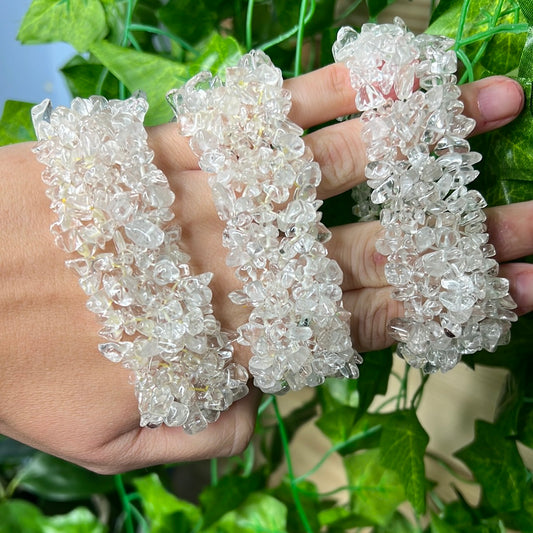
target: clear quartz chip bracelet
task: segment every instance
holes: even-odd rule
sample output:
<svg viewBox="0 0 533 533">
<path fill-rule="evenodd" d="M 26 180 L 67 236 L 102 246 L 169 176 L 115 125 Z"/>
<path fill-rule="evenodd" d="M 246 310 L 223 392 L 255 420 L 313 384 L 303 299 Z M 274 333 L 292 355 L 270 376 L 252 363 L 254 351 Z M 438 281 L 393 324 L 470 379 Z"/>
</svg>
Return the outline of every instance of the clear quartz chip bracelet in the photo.
<svg viewBox="0 0 533 533">
<path fill-rule="evenodd" d="M 50 227 L 57 246 L 69 253 L 77 253 L 78 257 L 65 262 L 79 275 L 80 286 L 88 297 L 87 307 L 103 321 L 102 335 L 106 341 L 99 345 L 100 352 L 113 362 L 121 363 L 133 373 L 142 426 L 182 426 L 187 433 L 194 433 L 203 429 L 235 401 L 247 393 L 247 371 L 232 360 L 233 346 L 212 314 L 210 283 L 212 273 L 192 275 L 188 265 L 188 256 L 179 248 L 180 228 L 172 220 L 174 216 L 171 208 L 174 196 L 164 175 L 152 162 L 154 155 L 148 145 L 143 120 L 149 104 L 140 94 L 123 101 L 95 97 L 73 100 L 71 107 L 53 108 L 47 99 L 33 109 L 33 121 L 39 142 L 34 150 L 39 161 L 46 165 L 42 175 L 57 221 Z"/>
<path fill-rule="evenodd" d="M 320 201 L 316 199 L 316 188 L 321 178 L 320 168 L 302 141 L 302 129 L 287 118 L 291 105 L 289 92 L 283 89 L 281 72 L 262 51 L 252 51 L 242 57 L 238 65 L 227 69 L 224 82 L 206 72 L 198 74 L 182 87 L 170 93 L 168 99 L 176 114 L 179 133 L 190 138 L 191 149 L 199 156 L 200 168 L 212 174 L 209 178 L 218 215 L 226 224 L 222 242 L 229 250 L 227 262 L 244 286 L 228 295 L 235 304 L 248 306 L 251 310 L 248 321 L 238 329 L 238 342 L 251 347 L 252 355 L 249 366 L 255 384 L 265 392 L 280 393 L 322 383 L 327 376 L 357 377 L 361 359 L 351 344 L 348 312 L 342 308 L 342 272 L 336 262 L 328 257 L 324 244 L 331 234 L 320 221 Z"/>
<path fill-rule="evenodd" d="M 466 188 L 479 174 L 472 166 L 482 158 L 471 150 L 465 138 L 474 128 L 474 121 L 464 116 L 455 75 L 457 61 L 450 38 L 425 34 L 415 36 L 407 30 L 402 20 L 397 18 L 393 24 L 364 24 L 359 33 L 349 27 L 341 28 L 333 48 L 334 58 L 347 66 L 356 95 L 355 104 L 363 122 L 362 137 L 366 144 L 368 161 L 366 173 L 373 203 L 381 205 L 380 218 L 384 234 L 377 242 L 377 250 L 389 259 L 385 267 L 386 280 L 394 287 L 392 297 L 404 303 L 405 316 L 391 321 L 388 327 L 390 335 L 398 341 L 398 353 L 410 364 L 429 372 L 450 370 L 464 354 L 471 354 L 483 349 L 492 351 L 509 340 L 511 322 L 516 320 L 515 305 L 508 292 L 508 280 L 498 277 L 498 264 L 493 258 L 495 251 L 486 232 L 484 208 L 486 203 L 479 191 Z"/>
</svg>

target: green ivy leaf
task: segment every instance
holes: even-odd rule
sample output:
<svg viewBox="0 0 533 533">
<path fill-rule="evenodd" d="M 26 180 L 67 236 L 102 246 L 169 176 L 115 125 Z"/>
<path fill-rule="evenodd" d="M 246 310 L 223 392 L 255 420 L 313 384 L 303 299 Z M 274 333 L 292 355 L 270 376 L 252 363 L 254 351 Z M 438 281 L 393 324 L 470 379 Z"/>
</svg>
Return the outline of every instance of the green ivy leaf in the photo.
<svg viewBox="0 0 533 533">
<path fill-rule="evenodd" d="M 118 81 L 113 75 L 109 73 L 105 67 L 98 63 L 91 62 L 81 56 L 77 55 L 61 68 L 61 72 L 65 78 L 68 87 L 73 97 L 87 98 L 96 94 L 100 94 L 108 99 L 115 99 L 119 97 L 119 85 Z M 104 81 L 100 89 L 100 78 L 105 75 Z"/>
<path fill-rule="evenodd" d="M 42 533 L 45 519 L 39 508 L 32 504 L 23 500 L 14 499 L 6 500 L 0 502 L 0 533 Z"/>
<path fill-rule="evenodd" d="M 339 454 L 345 455 L 361 449 L 378 447 L 380 445 L 381 429 L 381 422 L 386 419 L 389 415 L 368 413 L 363 414 L 360 418 L 356 418 L 357 410 L 346 407 L 343 407 L 324 413 L 316 422 L 317 427 L 327 436 L 336 447 Z"/>
<path fill-rule="evenodd" d="M 324 502 L 318 492 L 316 485 L 309 481 L 303 480 L 297 484 L 300 502 L 312 531 L 319 531 L 321 524 L 319 521 L 319 514 L 324 506 L 330 503 Z M 290 481 L 286 475 L 282 481 L 283 482 L 268 493 L 286 505 L 287 509 L 287 531 L 291 533 L 305 533 L 308 531 L 304 527 L 295 505 Z"/>
<path fill-rule="evenodd" d="M 518 0 L 518 3 L 520 6 L 521 11 L 524 15 L 529 24 L 532 25 L 533 23 L 533 5 L 531 1 L 532 0 Z"/>
<path fill-rule="evenodd" d="M 76 508 L 64 515 L 45 516 L 38 507 L 26 501 L 17 499 L 11 499 L 0 502 L 0 533 L 104 533 L 108 530 L 89 510 L 83 507 Z"/>
<path fill-rule="evenodd" d="M 2 116 L 0 119 L 0 146 L 22 142 L 36 140 L 31 117 L 31 108 L 35 105 L 31 103 L 10 100 L 6 100 Z"/>
<path fill-rule="evenodd" d="M 146 476 L 134 479 L 133 482 L 141 498 L 145 514 L 151 525 L 150 533 L 186 533 L 192 530 L 195 525 L 201 520 L 201 516 L 199 508 L 192 504 L 177 498 L 164 487 L 159 477 L 155 472 Z"/>
<path fill-rule="evenodd" d="M 328 378 L 322 386 L 322 389 L 327 391 L 332 402 L 331 402 L 335 407 L 344 406 L 352 408 L 358 408 L 359 403 L 358 380 L 354 380 L 333 378 Z"/>
<path fill-rule="evenodd" d="M 308 421 L 316 416 L 317 412 L 317 405 L 314 397 L 307 402 L 292 411 L 287 415 L 283 417 L 286 432 L 289 443 L 298 429 Z M 262 444 L 262 451 L 268 463 L 268 467 L 273 471 L 281 462 L 283 458 L 283 448 L 278 424 L 276 423 L 270 439 Z"/>
<path fill-rule="evenodd" d="M 393 515 L 391 520 L 384 526 L 378 526 L 374 529 L 373 533 L 413 533 L 414 530 L 413 525 L 404 515 L 396 511 Z"/>
<path fill-rule="evenodd" d="M 516 373 L 521 373 L 525 359 L 530 358 L 532 354 L 531 337 L 531 330 L 533 327 L 533 312 L 519 318 L 520 320 L 512 325 L 511 336 L 511 342 L 506 345 L 498 347 L 495 353 L 491 353 L 483 351 L 473 355 L 465 355 L 462 360 L 472 368 L 479 364 L 487 366 L 500 367 L 507 368 Z"/>
<path fill-rule="evenodd" d="M 510 513 L 499 513 L 507 527 L 513 530 L 524 532 L 529 532 L 533 531 L 533 487 L 530 483 L 530 487 L 525 496 L 522 509 L 516 512 Z"/>
<path fill-rule="evenodd" d="M 105 41 L 100 41 L 92 44 L 90 50 L 104 66 L 108 68 L 132 93 L 138 90 L 145 92 L 150 106 L 144 122 L 148 125 L 154 125 L 168 122 L 172 116 L 172 111 L 165 99 L 165 95 L 170 89 L 181 86 L 189 77 L 189 70 L 186 65 L 160 57 L 155 55 L 124 48 Z"/>
<path fill-rule="evenodd" d="M 192 76 L 201 71 L 209 71 L 214 74 L 218 74 L 222 75 L 228 66 L 234 66 L 238 61 L 244 51 L 236 40 L 232 37 L 222 37 L 219 33 L 214 33 L 204 47 L 201 55 L 189 64 L 189 76 Z"/>
<path fill-rule="evenodd" d="M 356 382 L 359 395 L 359 404 L 358 409 L 361 414 L 367 411 L 369 407 L 376 395 L 382 395 L 386 394 L 393 360 L 393 352 L 391 348 L 365 354 L 359 377 Z"/>
<path fill-rule="evenodd" d="M 526 32 L 522 33 L 509 33 L 493 35 L 490 39 L 481 40 L 466 47 L 468 57 L 473 58 L 484 42 L 486 42 L 486 48 L 481 59 L 481 64 L 488 70 L 494 73 L 503 74 L 509 73 L 517 67 L 521 51 L 526 38 Z M 456 40 L 464 2 L 463 0 L 442 0 L 434 11 L 432 15 L 427 33 L 438 35 L 444 35 Z M 493 21 L 498 3 L 490 3 L 485 0 L 471 0 L 465 16 L 462 34 L 462 38 L 475 36 L 487 30 L 494 25 Z M 515 23 L 515 14 L 512 8 L 517 6 L 510 1 L 505 1 L 502 7 L 500 16 L 495 25 Z M 523 22 L 523 16 L 518 21 Z"/>
<path fill-rule="evenodd" d="M 181 38 L 188 43 L 193 45 L 205 38 L 212 32 L 218 21 L 218 15 L 217 11 L 210 9 L 204 0 L 171 0 L 157 11 L 158 18 L 170 31 Z"/>
<path fill-rule="evenodd" d="M 210 526 L 226 513 L 235 509 L 244 502 L 248 495 L 259 490 L 265 486 L 266 478 L 264 471 L 257 471 L 247 477 L 232 475 L 228 475 L 221 478 L 215 486 L 208 486 L 200 495 L 200 500 L 204 514 L 204 527 Z"/>
<path fill-rule="evenodd" d="M 448 524 L 441 518 L 439 516 L 432 512 L 431 515 L 430 529 L 431 533 L 457 533 L 457 529 L 452 526 Z"/>
<path fill-rule="evenodd" d="M 318 516 L 320 525 L 324 526 L 328 526 L 327 532 L 345 531 L 352 528 L 359 527 L 369 527 L 373 525 L 372 521 L 357 515 L 350 510 L 344 507 L 336 507 L 338 506 L 320 511 Z"/>
<path fill-rule="evenodd" d="M 457 531 L 467 533 L 477 530 L 480 520 L 478 511 L 470 506 L 460 491 L 455 487 L 455 491 L 458 499 L 451 502 L 445 506 L 441 518 L 445 523 L 454 527 Z"/>
<path fill-rule="evenodd" d="M 476 187 L 485 197 L 489 205 L 500 205 L 529 200 L 533 198 L 533 153 L 531 149 L 533 141 L 533 115 L 531 107 L 532 91 L 532 84 L 528 81 L 524 87 L 526 95 L 526 107 L 518 118 L 506 126 L 472 140 L 472 148 L 482 153 L 483 159 L 479 165 L 480 175 L 476 181 Z"/>
<path fill-rule="evenodd" d="M 380 460 L 379 450 L 374 449 L 344 457 L 344 461 L 351 495 L 351 509 L 355 514 L 367 519 L 376 525 L 386 525 L 391 519 L 399 504 L 406 500 L 403 485 L 396 472 L 383 466 Z"/>
<path fill-rule="evenodd" d="M 108 530 L 103 524 L 98 521 L 97 517 L 86 508 L 82 507 L 77 507 L 67 514 L 48 517 L 46 520 L 46 526 L 41 530 L 47 533 L 104 533 Z"/>
<path fill-rule="evenodd" d="M 17 38 L 24 44 L 48 43 L 58 41 L 70 42 L 79 52 L 87 51 L 92 43 L 104 37 L 107 31 L 105 12 L 100 0 L 33 0 L 23 19 Z"/>
<path fill-rule="evenodd" d="M 320 416 L 315 423 L 318 428 L 327 436 L 334 445 L 344 443 L 349 437 L 356 418 L 356 410 L 349 407 L 343 406 L 327 412 Z"/>
<path fill-rule="evenodd" d="M 352 428 L 348 439 L 340 453 L 348 453 L 357 449 L 376 448 L 380 446 L 382 427 L 381 422 L 387 418 L 388 414 L 371 413 L 367 412 L 358 418 Z"/>
<path fill-rule="evenodd" d="M 464 0 L 441 0 L 436 8 L 433 12 L 430 21 L 430 25 L 425 32 L 436 35 L 444 35 L 455 39 L 457 32 Z M 487 28 L 480 25 L 481 17 L 492 9 L 495 4 L 489 4 L 483 0 L 471 0 L 469 6 L 464 24 L 463 33 L 463 37 L 467 36 L 483 30 Z"/>
<path fill-rule="evenodd" d="M 504 438 L 500 432 L 497 426 L 478 419 L 475 424 L 475 438 L 473 442 L 458 451 L 455 455 L 469 467 L 482 488 L 483 497 L 494 510 L 510 512 L 521 509 L 527 486 L 527 472 L 514 441 Z"/>
<path fill-rule="evenodd" d="M 480 62 L 488 71 L 499 74 L 508 74 L 517 69 L 519 64 L 522 50 L 526 41 L 526 33 L 513 34 L 508 33 L 493 36 Z"/>
<path fill-rule="evenodd" d="M 226 513 L 222 518 L 211 527 L 204 531 L 206 533 L 287 533 L 286 529 L 287 509 L 285 505 L 275 498 L 264 493 L 252 493 L 238 509 Z"/>
<path fill-rule="evenodd" d="M 426 483 L 424 461 L 424 457 L 429 437 L 419 422 L 414 410 L 392 412 L 382 418 L 382 431 L 380 443 L 380 452 L 381 462 L 384 467 L 394 470 L 403 484 L 407 498 L 411 503 L 418 514 L 423 514 L 425 510 L 425 499 Z"/>
<path fill-rule="evenodd" d="M 115 487 L 113 477 L 96 474 L 71 463 L 43 453 L 37 453 L 21 471 L 19 483 L 20 487 L 47 500 L 66 501 L 88 498 L 95 494 L 102 494 L 113 491 Z"/>
</svg>

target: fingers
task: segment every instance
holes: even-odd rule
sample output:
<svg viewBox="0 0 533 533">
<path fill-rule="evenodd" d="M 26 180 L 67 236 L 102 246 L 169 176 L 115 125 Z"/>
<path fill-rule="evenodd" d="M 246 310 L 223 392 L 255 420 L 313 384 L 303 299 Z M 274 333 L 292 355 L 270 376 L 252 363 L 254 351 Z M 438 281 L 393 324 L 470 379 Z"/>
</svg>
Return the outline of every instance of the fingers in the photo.
<svg viewBox="0 0 533 533">
<path fill-rule="evenodd" d="M 365 288 L 379 288 L 387 285 L 385 278 L 384 269 L 386 258 L 375 250 L 375 245 L 381 230 L 380 222 L 375 221 L 339 226 L 332 229 L 332 238 L 327 245 L 329 254 L 337 261 L 344 273 L 343 290 L 350 291 Z M 487 228 L 491 242 L 496 248 L 496 259 L 501 263 L 515 260 L 533 254 L 533 201 L 513 204 L 486 209 L 487 219 Z"/>
<path fill-rule="evenodd" d="M 533 254 L 533 201 L 525 202 L 492 208 L 487 210 L 487 225 L 491 243 L 496 247 L 496 259 L 501 262 L 512 261 Z M 517 311 L 519 315 L 524 314 L 533 310 L 533 265 L 524 263 L 509 263 L 501 265 L 499 275 L 510 280 L 510 292 L 518 306 Z"/>
<path fill-rule="evenodd" d="M 376 251 L 375 244 L 382 227 L 378 221 L 373 221 L 340 226 L 332 228 L 332 238 L 327 244 L 328 252 L 338 263 L 344 273 L 343 286 L 344 291 L 350 291 L 363 288 L 378 288 L 387 286 L 385 278 L 384 267 L 388 259 Z"/>
<path fill-rule="evenodd" d="M 328 126 L 306 136 L 306 142 L 313 152 L 316 161 L 321 165 L 323 177 L 319 190 L 320 197 L 324 199 L 341 193 L 364 180 L 364 170 L 366 163 L 365 149 L 360 136 L 361 124 L 358 118 L 345 122 Z M 330 119 L 355 111 L 352 98 L 354 93 L 348 89 L 339 89 L 339 84 L 345 83 L 349 84 L 349 79 L 338 71 L 341 66 L 337 65 L 335 70 L 325 68 L 295 79 L 288 85 L 293 92 L 294 110 L 292 116 L 294 120 L 304 126 L 315 125 L 325 118 Z M 477 124 L 474 134 L 484 132 L 501 126 L 516 118 L 524 104 L 523 91 L 517 82 L 505 77 L 497 76 L 477 81 L 462 87 L 462 99 L 465 105 L 464 114 L 475 119 Z M 328 96 L 333 87 L 337 87 L 336 91 Z"/>
<path fill-rule="evenodd" d="M 189 139 L 178 134 L 176 123 L 167 123 L 160 125 L 147 128 L 148 136 L 148 144 L 154 152 L 154 164 L 167 175 L 178 170 L 195 170 L 199 169 L 198 162 L 198 158 L 192 151 L 189 144 Z"/>
<path fill-rule="evenodd" d="M 509 263 L 501 266 L 499 275 L 509 280 L 510 284 L 510 293 L 517 305 L 516 311 L 518 315 L 522 315 L 533 310 L 533 265 L 526 263 Z"/>
<path fill-rule="evenodd" d="M 495 246 L 497 254 L 496 259 L 500 262 L 512 261 L 526 256 L 533 253 L 533 201 L 530 201 L 502 206 L 487 209 L 487 227 L 491 243 Z"/>
<path fill-rule="evenodd" d="M 375 250 L 375 243 L 379 236 L 381 227 L 378 221 L 340 226 L 332 229 L 332 239 L 327 245 L 330 256 L 336 260 L 344 273 L 343 289 L 345 307 L 352 312 L 352 330 L 356 347 L 364 351 L 384 348 L 392 342 L 386 334 L 386 325 L 390 319 L 402 314 L 401 304 L 392 300 L 390 294 L 391 289 L 386 282 L 384 269 L 387 259 Z M 495 246 L 497 252 L 496 259 L 501 262 L 512 261 L 533 253 L 533 201 L 487 209 L 487 225 L 491 241 Z M 499 276 L 509 279 L 511 295 L 518 305 L 517 312 L 523 314 L 533 310 L 533 265 L 524 263 L 505 263 L 501 266 Z"/>
<path fill-rule="evenodd" d="M 231 406 L 229 410 L 222 413 L 218 421 L 210 424 L 206 429 L 193 435 L 186 434 L 182 428 L 173 428 L 164 425 L 154 429 L 137 427 L 119 436 L 76 463 L 101 474 L 115 474 L 156 465 L 187 461 L 203 460 L 208 458 L 232 456 L 243 452 L 250 440 L 254 430 L 256 415 L 261 396 L 260 390 L 251 387 L 249 394 Z"/>
<path fill-rule="evenodd" d="M 462 100 L 465 105 L 464 114 L 476 120 L 476 127 L 473 133 L 474 135 L 499 128 L 513 120 L 522 110 L 524 103 L 524 93 L 519 83 L 503 76 L 495 76 L 480 80 L 476 82 L 462 87 Z"/>
<path fill-rule="evenodd" d="M 351 318 L 351 329 L 354 345 L 358 351 L 362 352 L 379 350 L 392 345 L 394 341 L 387 333 L 387 324 L 392 318 L 404 315 L 401 302 L 391 299 L 391 287 L 383 287 L 376 289 L 368 288 L 346 292 L 343 298 L 344 307 L 352 313 Z"/>
<path fill-rule="evenodd" d="M 330 121 L 342 116 L 354 113 L 355 92 L 350 83 L 348 70 L 343 64 L 332 64 L 318 70 L 284 81 L 284 87 L 292 92 L 292 105 L 289 117 L 304 129 Z"/>
</svg>

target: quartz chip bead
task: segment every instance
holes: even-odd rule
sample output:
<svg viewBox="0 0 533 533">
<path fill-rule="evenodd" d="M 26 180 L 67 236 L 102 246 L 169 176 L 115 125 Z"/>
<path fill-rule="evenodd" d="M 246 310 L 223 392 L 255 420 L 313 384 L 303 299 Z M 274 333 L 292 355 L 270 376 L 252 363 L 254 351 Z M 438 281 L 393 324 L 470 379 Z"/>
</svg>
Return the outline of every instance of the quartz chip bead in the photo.
<svg viewBox="0 0 533 533">
<path fill-rule="evenodd" d="M 397 353 L 411 365 L 427 372 L 446 371 L 454 367 L 464 354 L 471 354 L 483 349 L 491 352 L 509 341 L 510 325 L 516 318 L 507 280 L 498 277 L 498 264 L 492 258 L 496 251 L 488 242 L 483 208 L 487 205 L 480 192 L 466 188 L 479 174 L 473 167 L 482 157 L 471 150 L 466 137 L 475 127 L 474 120 L 464 116 L 455 77 L 457 58 L 452 49 L 453 41 L 445 37 L 426 34 L 414 36 L 399 18 L 392 24 L 365 24 L 359 33 L 350 28 L 341 28 L 333 48 L 334 58 L 349 69 L 351 82 L 356 92 L 355 107 L 362 112 L 362 136 L 366 146 L 368 161 L 365 173 L 368 185 L 353 192 L 358 202 L 354 213 L 363 218 L 378 215 L 384 231 L 375 248 L 389 259 L 384 269 L 387 282 L 393 286 L 392 297 L 403 302 L 405 316 L 391 320 L 388 326 L 388 334 L 398 342 Z M 369 198 L 372 205 L 365 207 L 365 196 Z"/>
<path fill-rule="evenodd" d="M 267 393 L 281 393 L 321 384 L 327 376 L 357 377 L 360 357 L 351 345 L 349 324 L 350 316 L 342 307 L 341 272 L 336 262 L 328 257 L 324 244 L 331 235 L 321 222 L 320 203 L 316 198 L 316 188 L 321 178 L 320 169 L 301 138 L 303 130 L 287 118 L 291 105 L 290 93 L 282 87 L 282 74 L 262 51 L 252 51 L 242 57 L 237 65 L 226 70 L 224 82 L 208 73 L 200 73 L 180 88 L 170 92 L 167 97 L 174 112 L 179 133 L 190 138 L 190 146 L 199 159 L 200 168 L 211 174 L 209 178 L 216 210 L 226 225 L 221 242 L 229 250 L 226 260 L 242 283 L 242 287 L 230 293 L 229 298 L 236 305 L 249 307 L 250 313 L 247 322 L 238 328 L 238 343 L 251 347 L 252 355 L 249 366 L 255 385 Z"/>
<path fill-rule="evenodd" d="M 154 155 L 147 145 L 143 120 L 148 107 L 145 97 L 138 94 L 124 101 L 108 100 L 101 97 L 74 100 L 70 108 L 60 107 L 53 109 L 48 99 L 33 109 L 33 120 L 39 141 L 35 149 L 38 159 L 47 166 L 42 176 L 57 220 L 51 228 L 57 244 L 67 252 L 77 254 L 65 263 L 79 276 L 80 286 L 88 296 L 87 307 L 102 320 L 100 352 L 113 363 L 119 363 L 131 371 L 140 411 L 140 425 L 154 427 L 162 424 L 182 428 L 189 433 L 200 431 L 247 393 L 247 371 L 233 360 L 233 336 L 223 331 L 212 313 L 210 284 L 212 273 L 195 275 L 190 272 L 189 257 L 180 248 L 180 227 L 173 222 L 172 205 L 175 199 L 165 176 L 152 162 Z"/>
</svg>

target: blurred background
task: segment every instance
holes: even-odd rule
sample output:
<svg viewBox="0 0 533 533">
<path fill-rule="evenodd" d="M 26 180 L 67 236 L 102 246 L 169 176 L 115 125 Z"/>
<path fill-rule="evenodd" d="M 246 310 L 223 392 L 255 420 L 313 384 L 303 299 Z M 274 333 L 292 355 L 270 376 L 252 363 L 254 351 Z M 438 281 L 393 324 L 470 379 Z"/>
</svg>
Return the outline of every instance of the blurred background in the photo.
<svg viewBox="0 0 533 533">
<path fill-rule="evenodd" d="M 70 103 L 70 96 L 59 70 L 62 65 L 72 56 L 73 50 L 70 45 L 59 43 L 43 45 L 24 46 L 17 41 L 16 37 L 20 23 L 32 0 L 19 0 L 15 2 L 5 0 L 0 3 L 0 75 L 0 112 L 4 107 L 5 100 L 18 100 L 37 103 L 49 97 L 55 105 L 64 105 Z"/>
</svg>

